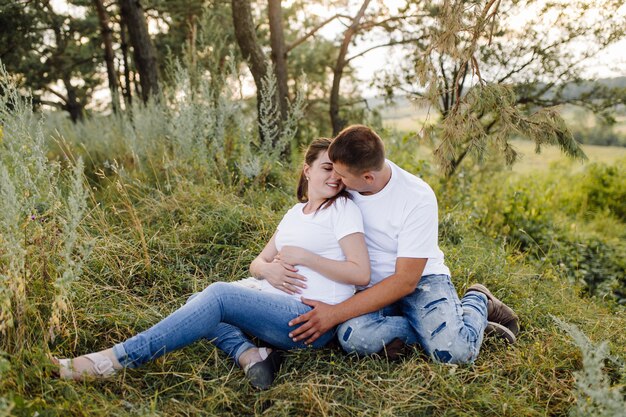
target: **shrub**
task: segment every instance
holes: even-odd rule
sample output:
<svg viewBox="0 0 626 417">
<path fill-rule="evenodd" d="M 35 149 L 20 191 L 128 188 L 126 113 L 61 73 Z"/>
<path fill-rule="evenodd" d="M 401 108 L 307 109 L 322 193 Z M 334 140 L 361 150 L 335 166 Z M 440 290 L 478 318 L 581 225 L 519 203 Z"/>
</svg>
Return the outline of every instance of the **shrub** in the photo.
<svg viewBox="0 0 626 417">
<path fill-rule="evenodd" d="M 59 162 L 49 162 L 46 156 L 46 147 L 39 117 L 33 113 L 31 99 L 21 97 L 6 71 L 0 65 L 0 78 L 2 82 L 0 100 L 0 123 L 3 127 L 3 135 L 0 147 L 0 255 L 0 332 L 4 337 L 0 338 L 0 349 L 10 353 L 20 352 L 23 347 L 32 344 L 41 345 L 42 335 L 48 334 L 51 339 L 61 330 L 61 320 L 69 308 L 68 301 L 72 288 L 72 283 L 80 276 L 82 263 L 89 254 L 89 242 L 81 233 L 80 225 L 86 213 L 87 190 L 84 185 L 82 160 L 64 162 L 72 169 L 64 171 Z"/>
<path fill-rule="evenodd" d="M 471 216 L 477 218 L 479 228 L 490 236 L 504 240 L 521 252 L 529 254 L 545 266 L 552 267 L 571 281 L 584 284 L 589 294 L 603 296 L 612 293 L 620 303 L 626 303 L 626 264 L 622 255 L 625 249 L 623 242 L 625 231 L 622 214 L 626 180 L 618 168 L 599 164 L 590 164 L 583 172 L 570 176 L 561 168 L 557 167 L 549 171 L 548 175 L 512 176 L 503 173 L 477 179 L 472 184 L 471 197 L 464 197 Z M 595 230 L 596 218 L 604 220 L 612 219 L 613 230 L 606 234 Z"/>
</svg>

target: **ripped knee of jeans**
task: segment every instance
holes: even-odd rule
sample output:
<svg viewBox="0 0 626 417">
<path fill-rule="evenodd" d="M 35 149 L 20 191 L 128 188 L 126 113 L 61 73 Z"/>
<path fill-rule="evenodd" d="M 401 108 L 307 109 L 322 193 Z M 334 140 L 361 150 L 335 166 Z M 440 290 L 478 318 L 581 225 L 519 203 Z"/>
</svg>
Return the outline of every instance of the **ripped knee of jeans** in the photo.
<svg viewBox="0 0 626 417">
<path fill-rule="evenodd" d="M 470 346 L 450 346 L 450 348 L 446 350 L 435 349 L 432 351 L 431 356 L 434 360 L 440 363 L 451 364 L 467 364 L 471 363 L 475 360 L 477 355 L 474 349 Z"/>
<path fill-rule="evenodd" d="M 359 355 L 370 355 L 378 352 L 382 349 L 380 343 L 373 343 L 371 339 L 362 334 L 359 333 L 359 329 L 346 323 L 345 323 L 339 327 L 337 334 L 339 342 L 343 349 L 348 353 L 355 353 Z"/>
</svg>

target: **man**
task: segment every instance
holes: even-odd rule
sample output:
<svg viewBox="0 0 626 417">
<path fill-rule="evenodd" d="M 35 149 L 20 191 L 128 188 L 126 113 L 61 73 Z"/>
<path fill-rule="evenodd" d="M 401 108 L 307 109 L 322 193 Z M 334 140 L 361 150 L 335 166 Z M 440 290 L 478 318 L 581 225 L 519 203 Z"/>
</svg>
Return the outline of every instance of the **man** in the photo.
<svg viewBox="0 0 626 417">
<path fill-rule="evenodd" d="M 513 343 L 519 329 L 517 316 L 514 311 L 492 295 L 486 287 L 476 284 L 470 287 L 464 297 L 460 300 L 451 282 L 449 270 L 444 263 L 444 256 L 438 245 L 438 211 L 436 198 L 432 190 L 425 182 L 385 159 L 384 146 L 379 136 L 367 126 L 355 125 L 342 130 L 334 140 L 329 150 L 329 156 L 334 166 L 334 175 L 343 182 L 362 212 L 364 221 L 366 240 L 371 260 L 371 285 L 342 303 L 332 306 L 316 301 L 302 300 L 315 309 L 289 322 L 290 326 L 301 325 L 289 334 L 296 341 L 304 340 L 309 343 L 334 326 L 342 323 L 338 329 L 338 340 L 346 351 L 365 355 L 375 353 L 386 354 L 406 344 L 419 344 L 428 355 L 437 361 L 445 363 L 469 363 L 476 359 L 486 329 Z"/>
</svg>

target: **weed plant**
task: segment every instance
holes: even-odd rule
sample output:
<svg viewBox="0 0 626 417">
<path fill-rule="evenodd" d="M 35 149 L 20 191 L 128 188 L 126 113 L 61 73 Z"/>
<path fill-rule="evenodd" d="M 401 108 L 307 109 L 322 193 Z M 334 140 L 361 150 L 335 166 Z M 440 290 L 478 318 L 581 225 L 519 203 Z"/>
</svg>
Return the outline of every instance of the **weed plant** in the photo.
<svg viewBox="0 0 626 417">
<path fill-rule="evenodd" d="M 562 328 L 573 340 L 576 345 L 582 352 L 584 369 L 580 372 L 575 373 L 578 392 L 578 399 L 576 407 L 572 409 L 571 416 L 577 416 L 618 417 L 623 415 L 626 408 L 626 399 L 622 393 L 619 385 L 612 386 L 609 376 L 604 372 L 605 362 L 610 360 L 610 366 L 624 369 L 625 363 L 621 360 L 610 357 L 606 341 L 596 347 L 577 326 L 566 323 L 557 318 L 553 317 L 558 326 Z M 626 381 L 622 380 L 621 384 L 623 388 Z"/>
</svg>

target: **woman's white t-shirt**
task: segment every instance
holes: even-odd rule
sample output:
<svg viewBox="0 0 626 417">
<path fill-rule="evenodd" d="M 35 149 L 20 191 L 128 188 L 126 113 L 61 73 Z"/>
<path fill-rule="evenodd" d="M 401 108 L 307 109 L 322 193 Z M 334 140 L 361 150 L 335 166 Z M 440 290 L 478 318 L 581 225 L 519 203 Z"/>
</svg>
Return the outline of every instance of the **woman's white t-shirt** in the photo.
<svg viewBox="0 0 626 417">
<path fill-rule="evenodd" d="M 344 237 L 354 233 L 364 233 L 363 222 L 360 210 L 352 200 L 345 198 L 339 198 L 329 207 L 307 215 L 303 211 L 305 203 L 299 203 L 293 206 L 284 216 L 277 228 L 275 240 L 277 250 L 280 251 L 283 246 L 294 246 L 303 248 L 325 258 L 344 262 L 346 258 L 338 242 Z M 336 304 L 345 300 L 354 294 L 356 286 L 335 282 L 307 267 L 298 264 L 298 273 L 306 277 L 307 289 L 301 289 L 302 293 L 290 295 L 275 288 L 265 280 L 258 280 L 251 278 L 236 282 L 242 285 L 273 293 L 292 297 L 298 300 L 302 297 L 320 301 L 330 304 Z"/>
</svg>

